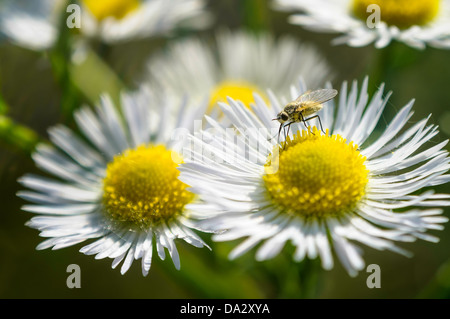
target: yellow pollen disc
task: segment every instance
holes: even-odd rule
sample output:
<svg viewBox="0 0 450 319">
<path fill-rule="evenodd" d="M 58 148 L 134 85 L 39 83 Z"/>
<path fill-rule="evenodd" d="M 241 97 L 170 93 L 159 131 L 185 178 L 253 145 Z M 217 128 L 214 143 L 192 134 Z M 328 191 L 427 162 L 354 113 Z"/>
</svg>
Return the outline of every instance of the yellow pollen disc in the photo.
<svg viewBox="0 0 450 319">
<path fill-rule="evenodd" d="M 257 93 L 268 105 L 268 100 L 265 95 L 260 89 L 253 85 L 242 81 L 238 82 L 230 81 L 224 81 L 216 86 L 212 91 L 211 94 L 208 111 L 211 112 L 214 107 L 216 107 L 218 102 L 227 102 L 227 97 L 231 97 L 235 100 L 241 101 L 246 107 L 250 108 L 250 104 L 254 102 L 253 93 Z"/>
<path fill-rule="evenodd" d="M 268 196 L 272 202 L 288 213 L 306 218 L 316 218 L 321 219 L 329 217 L 339 217 L 350 211 L 363 198 L 368 180 L 368 171 L 365 166 L 365 158 L 360 153 L 357 146 L 352 142 L 348 143 L 339 135 L 322 135 L 315 126 L 313 131 L 306 131 L 298 132 L 292 140 L 288 139 L 285 146 L 276 146 L 274 153 L 269 155 L 266 165 L 266 173 L 263 177 Z M 278 161 L 278 167 L 277 171 L 270 171 L 274 161 Z"/>
<path fill-rule="evenodd" d="M 135 10 L 140 6 L 140 0 L 81 0 L 82 2 L 95 17 L 99 22 L 109 17 L 113 17 L 119 20 L 125 17 L 126 15 Z"/>
<path fill-rule="evenodd" d="M 380 8 L 380 18 L 389 25 L 396 26 L 401 29 L 405 29 L 415 25 L 425 25 L 433 20 L 438 15 L 440 4 L 440 0 L 359 0 L 353 0 L 353 12 L 355 16 L 365 21 L 374 12 L 370 10 L 367 13 L 367 7 L 372 4 L 377 4 Z"/>
<path fill-rule="evenodd" d="M 175 218 L 182 213 L 184 206 L 192 200 L 194 195 L 186 190 L 187 185 L 178 180 L 179 172 L 176 165 L 172 159 L 172 152 L 161 145 L 156 146 L 140 146 L 135 149 L 126 151 L 121 155 L 115 156 L 114 160 L 108 164 L 105 177 L 103 181 L 103 202 L 106 214 L 114 221 L 127 224 L 141 228 L 146 228 L 157 225 L 162 222 Z"/>
</svg>

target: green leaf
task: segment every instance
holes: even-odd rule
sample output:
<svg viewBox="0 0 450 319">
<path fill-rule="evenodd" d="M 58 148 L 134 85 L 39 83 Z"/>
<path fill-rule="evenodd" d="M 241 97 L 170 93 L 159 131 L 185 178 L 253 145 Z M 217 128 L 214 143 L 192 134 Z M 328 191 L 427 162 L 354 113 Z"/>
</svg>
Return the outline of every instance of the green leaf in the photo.
<svg viewBox="0 0 450 319">
<path fill-rule="evenodd" d="M 27 153 L 32 153 L 32 152 L 39 141 L 39 136 L 31 129 L 25 126 L 19 124 L 15 122 L 10 118 L 4 115 L 0 115 L 0 139 L 7 144 L 17 149 L 19 149 Z"/>
<path fill-rule="evenodd" d="M 418 298 L 437 299 L 450 299 L 450 259 L 442 265 L 438 270 L 433 278 L 427 286 L 418 296 Z"/>
<path fill-rule="evenodd" d="M 69 67 L 69 71 L 71 75 L 71 79 L 76 87 L 79 89 L 92 104 L 96 104 L 99 100 L 102 94 L 109 94 L 116 106 L 120 105 L 120 93 L 125 87 L 125 86 L 114 71 L 93 51 L 87 48 L 82 54 L 82 58 L 75 60 Z M 120 115 L 120 109 L 118 109 Z"/>
</svg>

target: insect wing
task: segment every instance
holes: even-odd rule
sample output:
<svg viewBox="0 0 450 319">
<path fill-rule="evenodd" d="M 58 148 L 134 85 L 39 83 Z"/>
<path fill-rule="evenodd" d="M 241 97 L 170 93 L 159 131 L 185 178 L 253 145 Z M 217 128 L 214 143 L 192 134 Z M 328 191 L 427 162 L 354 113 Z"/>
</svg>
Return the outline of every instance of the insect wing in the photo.
<svg viewBox="0 0 450 319">
<path fill-rule="evenodd" d="M 295 101 L 296 103 L 300 104 L 304 103 L 308 103 L 309 105 L 314 104 L 321 104 L 326 102 L 334 98 L 338 93 L 338 91 L 333 89 L 320 89 L 318 90 L 312 91 L 308 91 L 298 97 Z"/>
</svg>

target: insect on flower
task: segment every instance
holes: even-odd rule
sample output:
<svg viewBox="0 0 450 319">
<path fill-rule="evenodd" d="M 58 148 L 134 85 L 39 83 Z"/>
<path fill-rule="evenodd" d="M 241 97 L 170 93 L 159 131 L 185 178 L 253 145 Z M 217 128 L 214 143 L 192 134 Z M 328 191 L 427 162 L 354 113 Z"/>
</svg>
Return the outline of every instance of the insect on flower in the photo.
<svg viewBox="0 0 450 319">
<path fill-rule="evenodd" d="M 338 93 L 338 91 L 334 89 L 319 89 L 317 90 L 305 92 L 296 99 L 286 105 L 282 111 L 278 113 L 276 118 L 271 120 L 278 120 L 280 123 L 280 127 L 278 133 L 278 142 L 279 140 L 279 136 L 282 128 L 284 129 L 285 139 L 288 135 L 290 126 L 293 123 L 303 122 L 306 128 L 308 128 L 307 121 L 318 118 L 321 130 L 325 135 L 319 115 L 312 115 L 323 108 L 323 103 L 324 103 L 334 98 Z M 287 134 L 285 130 L 287 126 Z M 314 116 L 309 117 L 310 115 Z"/>
</svg>

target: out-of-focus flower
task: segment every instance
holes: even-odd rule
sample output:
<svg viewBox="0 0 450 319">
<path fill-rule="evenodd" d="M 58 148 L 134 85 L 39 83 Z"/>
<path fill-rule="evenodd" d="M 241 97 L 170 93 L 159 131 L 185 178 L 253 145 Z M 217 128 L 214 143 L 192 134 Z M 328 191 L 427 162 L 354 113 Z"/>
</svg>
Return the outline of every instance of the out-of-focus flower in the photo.
<svg viewBox="0 0 450 319">
<path fill-rule="evenodd" d="M 8 0 L 0 4 L 0 33 L 4 35 L 7 39 L 20 46 L 35 50 L 44 50 L 52 47 L 56 40 L 58 35 L 58 29 L 60 24 L 59 17 L 64 8 L 65 0 L 38 0 L 34 1 L 20 0 L 14 1 Z"/>
<path fill-rule="evenodd" d="M 289 94 L 289 85 L 297 81 L 301 75 L 309 87 L 317 87 L 321 85 L 327 80 L 331 78 L 331 69 L 321 54 L 312 46 L 300 42 L 292 37 L 284 36 L 277 39 L 269 34 L 255 34 L 247 32 L 232 32 L 221 30 L 213 40 L 212 43 L 195 38 L 190 38 L 172 43 L 169 47 L 152 57 L 149 62 L 149 80 L 152 85 L 160 86 L 175 95 L 182 95 L 187 94 L 194 99 L 203 98 L 208 92 L 210 96 L 209 105 L 211 110 L 220 101 L 225 101 L 227 96 L 241 101 L 248 106 L 253 100 L 253 92 L 257 92 L 267 100 L 267 89 L 271 89 L 273 93 L 280 96 Z"/>
<path fill-rule="evenodd" d="M 196 218 L 203 215 L 194 210 L 186 208 L 187 204 L 196 202 L 194 195 L 186 189 L 186 185 L 179 181 L 177 167 L 182 158 L 172 149 L 176 140 L 170 139 L 175 127 L 191 128 L 195 118 L 202 115 L 206 105 L 187 113 L 184 106 L 155 100 L 147 90 L 142 90 L 137 93 L 123 94 L 121 112 L 124 116 L 120 117 L 111 100 L 105 95 L 94 112 L 86 106 L 75 113 L 75 120 L 85 138 L 80 138 L 71 129 L 61 125 L 48 130 L 52 145 L 40 144 L 33 156 L 34 161 L 47 175 L 26 174 L 18 181 L 29 190 L 19 191 L 18 196 L 32 203 L 24 206 L 22 210 L 37 214 L 26 225 L 40 231 L 40 236 L 49 238 L 38 245 L 37 249 L 60 249 L 96 238 L 97 240 L 81 248 L 81 252 L 88 255 L 96 255 L 96 259 L 113 258 L 113 268 L 122 262 L 121 273 L 125 273 L 135 259 L 142 259 L 142 273 L 147 276 L 151 263 L 154 246 L 161 260 L 165 258 L 166 248 L 176 268 L 180 269 L 180 261 L 175 242 L 179 238 L 196 247 L 207 246 L 194 231 Z"/>
<path fill-rule="evenodd" d="M 450 181 L 448 152 L 443 149 L 448 141 L 430 145 L 426 143 L 438 133 L 436 125 L 427 125 L 428 119 L 423 119 L 409 128 L 405 127 L 412 115 L 413 100 L 402 108 L 380 135 L 374 131 L 388 100 L 383 94 L 383 85 L 370 101 L 367 93 L 368 83 L 367 78 L 359 91 L 355 81 L 349 93 L 345 82 L 340 89 L 337 109 L 334 101 L 327 102 L 319 113 L 326 135 L 317 129 L 301 130 L 300 124 L 291 124 L 291 134 L 279 145 L 276 140 L 279 123 L 272 120 L 285 104 L 271 98 L 271 108 L 258 96 L 252 112 L 241 103 L 228 98 L 228 104 L 221 103 L 222 111 L 235 127 L 237 134 L 231 135 L 227 126 L 207 117 L 214 131 L 190 136 L 195 148 L 185 148 L 185 163 L 180 166 L 180 177 L 201 200 L 219 213 L 203 222 L 202 226 L 212 230 L 227 230 L 213 237 L 217 242 L 247 238 L 229 254 L 231 259 L 241 256 L 257 245 L 256 259 L 260 261 L 275 257 L 289 240 L 296 249 L 292 257 L 296 261 L 320 256 L 323 269 L 333 268 L 333 250 L 351 277 L 355 275 L 365 267 L 361 251 L 354 241 L 379 250 L 389 250 L 407 256 L 411 255 L 394 242 L 412 242 L 418 238 L 437 243 L 439 239 L 425 232 L 429 230 L 441 230 L 447 219 L 437 207 L 450 205 L 450 195 L 434 193 L 429 187 Z M 307 88 L 301 84 L 291 97 L 295 98 Z"/>
<path fill-rule="evenodd" d="M 171 33 L 176 27 L 183 26 L 195 29 L 202 28 L 208 25 L 210 18 L 205 9 L 206 2 L 201 0 L 101 0 L 81 0 L 84 9 L 82 18 L 84 23 L 82 30 L 86 35 L 94 37 L 97 36 L 107 43 L 113 43 L 132 39 L 150 37 L 157 35 L 162 35 Z"/>
<path fill-rule="evenodd" d="M 344 34 L 334 40 L 334 44 L 346 44 L 356 47 L 366 46 L 374 41 L 377 48 L 384 48 L 393 40 L 401 41 L 414 48 L 423 49 L 428 45 L 439 48 L 450 48 L 450 0 L 432 0 L 428 1 L 418 0 L 398 0 L 394 1 L 388 0 L 274 0 L 275 8 L 287 11 L 300 11 L 289 17 L 289 21 L 293 24 L 301 25 L 310 30 L 321 32 L 334 32 Z"/>
<path fill-rule="evenodd" d="M 87 37 L 99 38 L 100 40 L 111 44 L 136 39 L 170 34 L 175 29 L 182 26 L 190 28 L 202 28 L 208 25 L 211 19 L 205 8 L 205 2 L 201 0 L 115 0 L 111 1 L 101 0 L 80 0 L 80 33 Z M 69 2 L 62 0 L 7 0 L 1 5 L 0 20 L 0 31 L 16 44 L 35 50 L 44 50 L 53 46 L 59 34 L 59 30 L 69 26 L 63 25 L 66 20 L 63 15 L 73 19 L 71 15 L 75 11 L 67 10 Z"/>
</svg>

